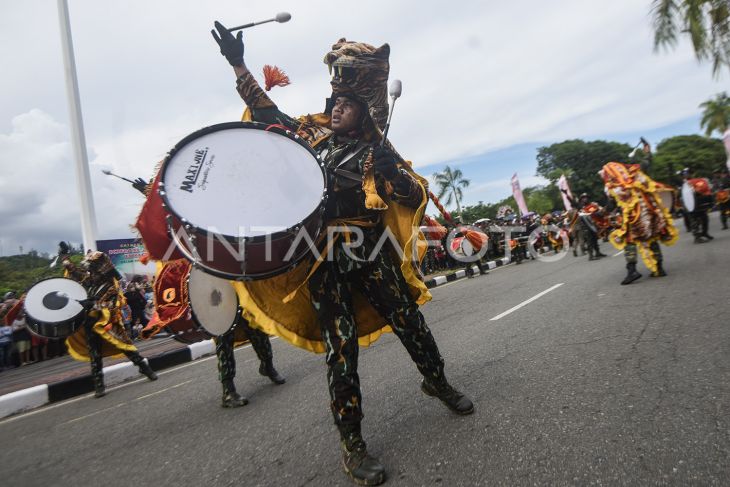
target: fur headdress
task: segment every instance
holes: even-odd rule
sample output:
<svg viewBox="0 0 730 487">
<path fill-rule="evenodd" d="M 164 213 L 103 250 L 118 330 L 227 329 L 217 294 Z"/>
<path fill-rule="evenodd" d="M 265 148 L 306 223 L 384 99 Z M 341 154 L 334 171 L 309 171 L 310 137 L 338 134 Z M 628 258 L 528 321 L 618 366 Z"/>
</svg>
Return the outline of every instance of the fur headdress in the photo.
<svg viewBox="0 0 730 487">
<path fill-rule="evenodd" d="M 341 38 L 324 57 L 324 63 L 328 65 L 330 72 L 333 76 L 331 82 L 332 90 L 332 100 L 339 96 L 348 96 L 356 99 L 365 105 L 372 120 L 379 129 L 383 130 L 387 121 L 388 109 L 388 93 L 387 82 L 389 71 L 389 60 L 390 48 L 387 43 L 378 48 L 365 43 L 354 42 Z M 327 111 L 331 111 L 331 104 Z"/>
</svg>

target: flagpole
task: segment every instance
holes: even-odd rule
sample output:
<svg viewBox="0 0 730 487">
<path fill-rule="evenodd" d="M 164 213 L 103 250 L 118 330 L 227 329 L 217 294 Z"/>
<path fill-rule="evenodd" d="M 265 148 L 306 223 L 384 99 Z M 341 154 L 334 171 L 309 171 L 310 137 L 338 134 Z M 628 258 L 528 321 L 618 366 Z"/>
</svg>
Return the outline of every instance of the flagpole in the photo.
<svg viewBox="0 0 730 487">
<path fill-rule="evenodd" d="M 76 177 L 81 209 L 81 222 L 84 250 L 96 250 L 96 243 L 97 229 L 86 147 L 76 71 L 67 0 L 57 0 L 65 72 L 67 95 L 71 128 L 72 142 L 76 167 Z"/>
</svg>

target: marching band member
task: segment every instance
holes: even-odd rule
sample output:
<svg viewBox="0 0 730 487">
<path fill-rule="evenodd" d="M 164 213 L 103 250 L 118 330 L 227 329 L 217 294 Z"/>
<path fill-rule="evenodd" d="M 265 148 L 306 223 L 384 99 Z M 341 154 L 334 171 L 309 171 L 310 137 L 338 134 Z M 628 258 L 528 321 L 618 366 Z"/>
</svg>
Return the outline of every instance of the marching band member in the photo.
<svg viewBox="0 0 730 487">
<path fill-rule="evenodd" d="M 577 209 L 578 213 L 577 221 L 578 231 L 586 245 L 589 256 L 589 260 L 593 261 L 607 256 L 600 251 L 598 240 L 598 230 L 592 216 L 601 211 L 601 207 L 597 203 L 591 202 L 587 193 L 580 194 L 577 204 L 570 196 L 567 192 L 567 190 L 561 189 L 572 206 Z"/>
<path fill-rule="evenodd" d="M 339 430 L 345 472 L 358 484 L 377 485 L 385 481 L 385 468 L 377 459 L 369 455 L 361 433 L 362 409 L 360 382 L 357 370 L 359 342 L 370 343 L 389 325 L 401 341 L 424 378 L 421 387 L 424 394 L 437 397 L 456 413 L 469 415 L 474 409 L 472 402 L 449 384 L 444 373 L 444 363 L 434 339 L 417 306 L 431 298 L 409 259 L 395 256 L 418 237 L 418 227 L 426 205 L 425 180 L 417 176 L 389 144 L 381 150 L 380 141 L 388 110 L 387 88 L 389 45 L 376 48 L 367 44 L 339 40 L 325 57 L 325 62 L 334 72 L 331 97 L 324 113 L 294 119 L 282 113 L 261 88 L 243 62 L 244 48 L 241 33 L 235 37 L 216 21 L 213 36 L 236 74 L 238 92 L 248 107 L 247 116 L 258 122 L 284 125 L 308 141 L 321 156 L 331 177 L 325 216 L 329 224 L 356 230 L 365 237 L 361 246 L 345 249 L 345 236 L 332 243 L 333 259 L 318 260 L 277 278 L 249 283 L 236 283 L 240 298 L 259 326 L 278 334 L 292 343 L 312 351 L 325 352 L 332 414 Z M 397 238 L 390 253 L 388 245 L 372 253 L 386 228 Z M 265 306 L 259 306 L 256 296 L 266 296 Z M 287 295 L 276 294 L 293 287 L 295 291 Z"/>
<path fill-rule="evenodd" d="M 132 343 L 122 322 L 120 309 L 125 300 L 119 286 L 118 280 L 119 275 L 108 256 L 102 252 L 94 251 L 88 252 L 79 267 L 73 264 L 69 257 L 69 249 L 65 242 L 60 242 L 59 247 L 59 259 L 62 263 L 67 277 L 80 283 L 89 293 L 91 303 L 86 303 L 87 315 L 84 325 L 66 340 L 67 349 L 72 357 L 77 360 L 90 362 L 96 398 L 106 395 L 103 377 L 103 357 L 115 358 L 125 356 L 134 363 L 149 380 L 157 380 L 157 376 Z"/>
<path fill-rule="evenodd" d="M 611 232 L 609 237 L 612 244 L 619 250 L 625 250 L 627 275 L 621 284 L 627 285 L 642 277 L 636 269 L 638 251 L 653 277 L 665 277 L 666 273 L 663 267 L 663 258 L 659 244 L 672 245 L 678 240 L 678 232 L 673 224 L 668 208 L 664 207 L 659 196 L 657 183 L 640 170 L 640 164 L 624 164 L 615 162 L 605 164 L 599 173 L 604 181 L 607 193 L 621 212 L 621 226 Z"/>
<path fill-rule="evenodd" d="M 251 328 L 246 320 L 242 318 L 237 326 L 221 336 L 214 337 L 218 371 L 223 390 L 221 402 L 221 406 L 225 408 L 235 408 L 244 406 L 248 404 L 248 399 L 237 392 L 234 381 L 236 370 L 234 347 L 236 341 L 249 340 L 253 349 L 260 361 L 259 374 L 268 377 L 274 384 L 281 385 L 287 381 L 275 368 L 273 364 L 273 352 L 268 335 L 255 328 Z M 190 268 L 190 264 L 183 259 L 167 262 L 158 272 L 155 281 L 156 304 L 164 304 L 165 311 L 158 307 L 158 318 L 165 313 L 175 317 L 179 317 L 189 312 L 188 308 L 189 303 L 185 301 L 165 302 L 166 291 L 170 286 L 180 288 Z M 158 319 L 145 328 L 141 335 L 143 339 L 148 339 L 163 329 L 166 323 L 172 320 L 161 321 Z M 139 177 L 132 185 L 137 190 L 146 195 L 147 191 L 147 183 Z M 186 294 L 179 288 L 179 292 L 172 293 L 177 299 L 181 299 Z M 160 272 L 167 266 L 166 273 Z"/>
<path fill-rule="evenodd" d="M 709 223 L 708 213 L 712 208 L 713 204 L 712 189 L 708 181 L 703 178 L 692 178 L 689 168 L 685 168 L 682 172 L 685 183 L 691 187 L 694 194 L 695 203 L 693 211 L 689 212 L 689 218 L 695 243 L 705 243 L 715 238 L 708 233 Z"/>
</svg>

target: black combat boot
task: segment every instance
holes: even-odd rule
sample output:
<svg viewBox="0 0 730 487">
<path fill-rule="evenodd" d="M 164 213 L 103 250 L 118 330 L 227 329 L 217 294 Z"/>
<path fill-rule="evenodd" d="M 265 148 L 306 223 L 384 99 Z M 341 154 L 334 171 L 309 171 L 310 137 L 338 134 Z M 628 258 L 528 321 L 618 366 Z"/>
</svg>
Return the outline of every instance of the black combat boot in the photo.
<svg viewBox="0 0 730 487">
<path fill-rule="evenodd" d="M 152 369 L 147 361 L 143 361 L 138 364 L 138 368 L 141 374 L 145 375 L 150 381 L 154 381 L 158 379 L 157 375 Z"/>
<path fill-rule="evenodd" d="M 626 263 L 626 267 L 628 271 L 627 275 L 620 285 L 627 285 L 642 277 L 642 276 L 636 269 L 636 263 Z"/>
<path fill-rule="evenodd" d="M 435 397 L 442 401 L 449 409 L 458 414 L 463 415 L 473 414 L 474 408 L 472 401 L 467 397 L 452 387 L 444 377 L 436 381 L 431 381 L 423 379 L 421 386 L 421 390 L 428 396 Z"/>
<path fill-rule="evenodd" d="M 94 397 L 96 398 L 100 398 L 106 395 L 105 386 L 103 380 L 103 376 L 99 376 L 94 378 L 94 386 L 95 392 Z"/>
<path fill-rule="evenodd" d="M 240 407 L 244 406 L 248 404 L 248 400 L 236 392 L 235 386 L 232 380 L 225 380 L 221 383 L 223 384 L 223 389 L 222 402 L 221 406 L 225 408 L 233 408 Z"/>
<path fill-rule="evenodd" d="M 278 385 L 285 384 L 286 380 L 274 367 L 272 358 L 261 362 L 259 370 L 260 375 L 268 377 L 273 383 Z"/>
<path fill-rule="evenodd" d="M 657 263 L 657 269 L 651 273 L 651 277 L 663 277 L 667 276 L 667 274 L 663 268 L 662 262 L 660 261 L 658 262 Z"/>
<path fill-rule="evenodd" d="M 366 444 L 361 435 L 359 425 L 340 426 L 341 442 L 341 446 L 343 458 L 343 467 L 350 478 L 357 484 L 371 486 L 382 484 L 386 480 L 385 469 L 379 460 L 369 455 L 366 449 Z"/>
</svg>

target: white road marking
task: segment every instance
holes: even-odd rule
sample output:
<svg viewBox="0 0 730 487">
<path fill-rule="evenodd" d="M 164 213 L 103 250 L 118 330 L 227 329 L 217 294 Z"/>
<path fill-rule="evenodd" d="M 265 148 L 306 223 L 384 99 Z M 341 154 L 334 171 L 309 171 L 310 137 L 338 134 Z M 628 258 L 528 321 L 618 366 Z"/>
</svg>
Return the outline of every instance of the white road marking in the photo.
<svg viewBox="0 0 730 487">
<path fill-rule="evenodd" d="M 559 283 L 551 287 L 526 300 L 510 309 L 490 319 L 490 321 L 495 321 L 500 319 L 536 300 L 563 285 L 565 283 Z"/>
<path fill-rule="evenodd" d="M 193 379 L 178 384 L 146 395 L 141 396 L 133 400 L 133 401 L 137 401 L 168 391 L 189 383 L 193 381 Z"/>
<path fill-rule="evenodd" d="M 113 410 L 126 405 L 126 403 L 121 403 L 114 406 L 96 411 L 92 413 L 67 421 L 58 425 L 59 426 L 76 422 L 96 415 L 105 412 Z"/>
</svg>

